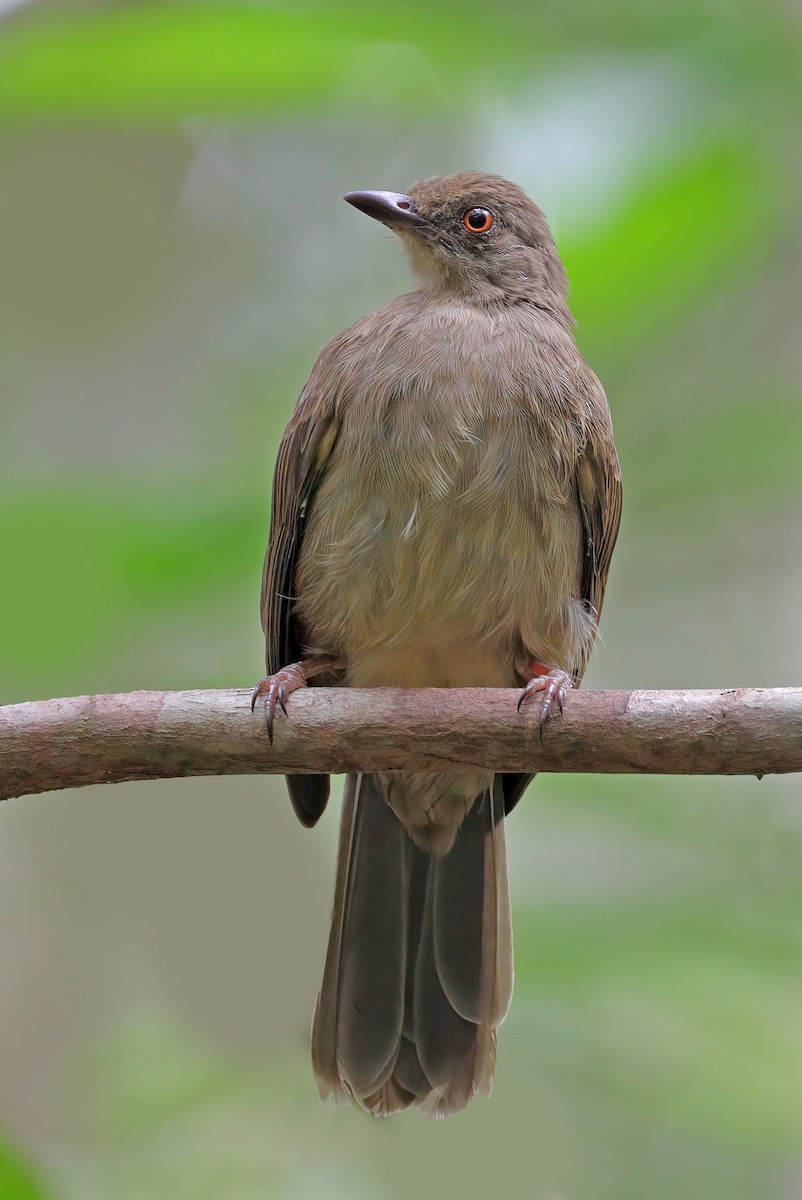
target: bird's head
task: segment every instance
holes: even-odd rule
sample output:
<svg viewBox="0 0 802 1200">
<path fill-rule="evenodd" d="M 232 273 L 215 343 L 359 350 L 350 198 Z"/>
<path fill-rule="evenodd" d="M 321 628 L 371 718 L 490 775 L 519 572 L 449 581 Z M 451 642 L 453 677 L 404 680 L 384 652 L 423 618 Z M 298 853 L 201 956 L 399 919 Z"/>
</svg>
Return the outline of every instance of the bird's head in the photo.
<svg viewBox="0 0 802 1200">
<path fill-rule="evenodd" d="M 520 187 L 499 176 L 474 171 L 427 179 L 412 186 L 406 194 L 381 191 L 356 191 L 345 195 L 345 200 L 400 235 L 410 255 L 413 268 L 429 289 L 486 304 L 529 303 L 551 312 L 563 325 L 570 326 L 566 275 L 544 215 Z"/>
</svg>

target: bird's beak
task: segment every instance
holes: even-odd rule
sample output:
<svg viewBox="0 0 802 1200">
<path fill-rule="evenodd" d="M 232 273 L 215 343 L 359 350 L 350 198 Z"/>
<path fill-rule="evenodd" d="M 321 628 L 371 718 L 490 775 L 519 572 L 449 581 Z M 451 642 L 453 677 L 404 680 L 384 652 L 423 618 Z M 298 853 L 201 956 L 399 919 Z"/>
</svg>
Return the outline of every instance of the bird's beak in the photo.
<svg viewBox="0 0 802 1200">
<path fill-rule="evenodd" d="M 420 214 L 411 198 L 403 194 L 384 191 L 354 191 L 344 195 L 344 200 L 366 214 L 392 228 L 402 229 L 428 224 Z"/>
</svg>

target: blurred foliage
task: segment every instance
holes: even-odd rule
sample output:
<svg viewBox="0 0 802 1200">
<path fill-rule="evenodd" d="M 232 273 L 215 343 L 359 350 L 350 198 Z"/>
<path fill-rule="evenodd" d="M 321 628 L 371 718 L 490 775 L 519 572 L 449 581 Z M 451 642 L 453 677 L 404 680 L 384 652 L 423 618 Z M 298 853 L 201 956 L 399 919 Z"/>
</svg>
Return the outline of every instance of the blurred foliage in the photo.
<svg viewBox="0 0 802 1200">
<path fill-rule="evenodd" d="M 612 0 L 602 8 L 586 1 L 559 13 L 545 6 L 510 3 L 494 7 L 491 21 L 481 0 L 446 0 L 436 5 L 410 0 L 400 14 L 385 5 L 351 0 L 347 3 L 297 4 L 290 8 L 269 3 L 120 3 L 105 7 L 44 3 L 37 6 L 41 20 L 28 20 L 6 37 L 0 60 L 0 115 L 12 120 L 33 116 L 163 119 L 194 111 L 230 114 L 292 107 L 301 112 L 330 101 L 361 110 L 367 100 L 373 112 L 411 106 L 426 111 L 457 103 L 461 90 L 454 81 L 480 71 L 482 84 L 499 82 L 498 71 L 503 70 L 505 87 L 529 75 L 550 56 L 567 50 L 615 48 L 643 50 L 679 43 L 687 53 L 704 55 L 707 69 L 745 71 L 747 86 L 769 74 L 774 82 L 794 80 L 797 63 L 781 4 L 766 4 L 758 21 L 749 19 L 755 6 L 747 0 L 729 4 L 723 23 L 721 6 L 709 1 L 647 6 L 628 0 Z"/>
<path fill-rule="evenodd" d="M 0 514 L 0 537 L 26 585 L 25 591 L 7 590 L 3 600 L 3 621 L 16 632 L 3 651 L 8 687 L 14 675 L 31 679 L 56 659 L 71 670 L 88 657 L 102 655 L 116 640 L 122 639 L 129 624 L 179 607 L 201 594 L 213 605 L 219 594 L 242 582 L 244 565 L 259 557 L 264 539 L 265 513 L 249 506 L 206 508 L 201 498 L 192 514 L 165 489 L 155 507 L 138 494 L 127 494 L 109 480 L 101 503 L 98 493 L 75 489 L 13 494 Z M 53 620 L 53 579 L 60 579 L 58 621 Z"/>
<path fill-rule="evenodd" d="M 570 278 L 581 280 L 581 292 L 573 306 L 586 353 L 621 354 L 651 336 L 697 298 L 744 269 L 744 247 L 757 255 L 761 232 L 774 217 L 777 204 L 776 179 L 766 172 L 758 147 L 741 137 L 736 145 L 730 140 L 693 148 L 687 161 L 672 162 L 662 177 L 640 179 L 625 204 L 603 229 L 594 229 L 584 242 L 566 241 L 564 256 Z"/>
<path fill-rule="evenodd" d="M 46 1192 L 36 1180 L 28 1165 L 7 1147 L 4 1143 L 0 1142 L 0 1195 L 5 1200 L 45 1200 Z"/>
<path fill-rule="evenodd" d="M 35 115 L 165 118 L 193 111 L 232 113 L 291 105 L 303 110 L 329 99 L 360 108 L 367 98 L 375 111 L 400 105 L 431 109 L 454 101 L 453 81 L 461 72 L 493 72 L 502 66 L 509 79 L 531 71 L 537 60 L 566 48 L 638 45 L 639 49 L 692 34 L 711 58 L 726 63 L 742 56 L 754 69 L 794 69 L 784 49 L 782 20 L 768 6 L 759 25 L 747 21 L 739 32 L 736 9 L 749 12 L 749 4 L 734 5 L 727 38 L 717 38 L 716 5 L 690 3 L 647 7 L 624 0 L 601 9 L 587 2 L 558 15 L 543 7 L 514 4 L 494 7 L 492 21 L 480 0 L 449 0 L 434 6 L 411 0 L 400 14 L 378 3 L 299 4 L 290 9 L 270 4 L 128 4 L 67 15 L 54 4 L 41 23 L 31 23 L 9 38 L 0 61 L 0 113 L 11 119 Z M 416 43 L 424 53 L 410 52 Z"/>
<path fill-rule="evenodd" d="M 20 171 L 22 200 L 13 208 L 11 154 L 0 194 L 0 702 L 84 690 L 247 684 L 259 672 L 257 601 L 269 473 L 279 435 L 315 349 L 351 317 L 399 288 L 387 249 L 362 230 L 338 258 L 347 225 L 326 224 L 341 158 L 377 186 L 403 186 L 416 174 L 468 164 L 467 155 L 514 175 L 540 154 L 544 186 L 573 156 L 614 163 L 617 140 L 634 139 L 609 195 L 592 174 L 588 204 L 555 212 L 581 346 L 609 389 L 625 474 L 625 522 L 606 610 L 597 681 L 768 684 L 798 665 L 800 18 L 791 4 L 410 2 L 396 12 L 384 4 L 35 3 L 10 11 L 0 24 L 0 138 L 7 150 L 28 146 L 34 167 Z M 501 1034 L 497 1094 L 436 1127 L 405 1121 L 379 1125 L 317 1106 L 305 1052 L 311 994 L 297 1001 L 292 1044 L 267 1042 L 274 1009 L 258 1014 L 266 1040 L 246 1063 L 235 1046 L 246 952 L 293 971 L 313 948 L 294 945 L 307 879 L 279 906 L 291 916 L 290 949 L 242 943 L 243 966 L 216 945 L 236 946 L 248 907 L 240 892 L 246 843 L 262 852 L 242 795 L 227 784 L 225 839 L 178 787 L 139 792 L 140 807 L 76 796 L 5 812 L 9 864 L 1 875 L 9 939 L 15 930 L 28 953 L 3 953 L 37 981 L 36 929 L 57 930 L 44 946 L 57 965 L 43 990 L 54 1027 L 10 974 L 0 1038 L 25 1029 L 31 1074 L 51 1071 L 70 1102 L 34 1093 L 26 1139 L 43 1157 L 59 1141 L 59 1194 L 70 1199 L 541 1195 L 545 1200 L 785 1200 L 801 1193 L 800 826 L 795 788 L 769 781 L 543 778 L 510 824 L 518 978 L 513 1010 Z M 323 853 L 271 809 L 264 874 Z M 124 1001 L 79 1009 L 77 1045 L 55 1052 L 73 994 L 104 997 L 105 970 L 126 981 Z M 608 93 L 639 69 L 631 107 L 645 106 L 644 79 L 668 78 L 661 117 L 607 107 Z M 0 1198 L 40 1195 L 12 1159 L 0 1155 Z M 169 972 L 198 943 L 196 973 L 184 987 Z M 231 993 L 212 1021 L 192 992 Z M 591 129 L 577 128 L 560 74 Z M 153 966 L 158 936 L 168 936 L 167 965 Z M 19 1085 L 0 1096 L 16 1117 Z M 146 196 L 144 243 L 133 237 Z M 74 1110 L 85 1112 L 81 1137 L 70 1128 Z M 45 880 L 38 907 L 24 889 Z"/>
</svg>

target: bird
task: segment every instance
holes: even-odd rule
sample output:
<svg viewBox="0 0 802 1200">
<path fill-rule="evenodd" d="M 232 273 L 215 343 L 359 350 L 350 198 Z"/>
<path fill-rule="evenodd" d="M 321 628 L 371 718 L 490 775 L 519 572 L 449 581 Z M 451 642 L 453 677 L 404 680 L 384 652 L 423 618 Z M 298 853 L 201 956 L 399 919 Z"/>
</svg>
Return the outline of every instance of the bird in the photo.
<svg viewBox="0 0 802 1200">
<path fill-rule="evenodd" d="M 405 193 L 353 190 L 343 199 L 401 237 L 419 286 L 382 306 L 327 342 L 315 363 L 278 448 L 261 597 L 267 674 L 252 691 L 251 708 L 262 705 L 271 742 L 283 719 L 292 720 L 291 694 L 300 686 L 520 688 L 518 709 L 538 706 L 540 737 L 581 680 L 594 640 L 621 513 L 621 479 L 606 393 L 575 344 L 566 273 L 544 214 L 521 187 L 495 174 L 467 171 L 418 181 Z M 504 823 L 532 777 L 477 766 L 469 771 L 405 769 L 349 775 L 344 790 L 330 938 L 312 1029 L 312 1063 L 321 1098 L 384 1117 L 413 1108 L 432 1118 L 451 1115 L 491 1089 L 496 1061 L 496 1031 L 509 1009 L 513 983 L 512 927 Z M 288 775 L 290 801 L 304 826 L 319 820 L 330 796 L 327 774 Z"/>
</svg>

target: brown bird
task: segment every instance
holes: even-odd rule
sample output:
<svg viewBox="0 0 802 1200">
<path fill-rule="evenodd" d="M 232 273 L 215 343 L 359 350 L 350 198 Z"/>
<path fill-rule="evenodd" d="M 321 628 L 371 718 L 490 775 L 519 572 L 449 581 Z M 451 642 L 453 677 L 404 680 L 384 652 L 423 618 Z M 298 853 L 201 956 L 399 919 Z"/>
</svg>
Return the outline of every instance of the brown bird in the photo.
<svg viewBox="0 0 802 1200">
<path fill-rule="evenodd" d="M 271 741 L 276 707 L 305 682 L 360 687 L 522 687 L 521 702 L 540 696 L 540 725 L 583 675 L 594 638 L 620 515 L 620 474 L 605 393 L 575 347 L 564 269 L 543 214 L 519 187 L 495 175 L 467 172 L 418 182 L 406 195 L 379 191 L 351 192 L 345 200 L 400 235 L 421 284 L 335 337 L 322 349 L 281 442 L 274 479 L 272 517 L 261 592 L 268 676 L 254 689 L 253 703 L 263 699 Z M 413 1107 L 437 1117 L 462 1109 L 476 1091 L 490 1091 L 496 1056 L 496 1029 L 508 1010 L 513 982 L 512 939 L 503 818 L 519 799 L 530 777 L 478 769 L 467 774 L 410 769 L 348 776 L 343 804 L 335 897 L 328 953 L 312 1031 L 312 1061 L 321 1095 L 383 1115 Z M 287 780 L 295 811 L 305 826 L 314 826 L 328 802 L 328 776 L 295 775 Z"/>
</svg>

